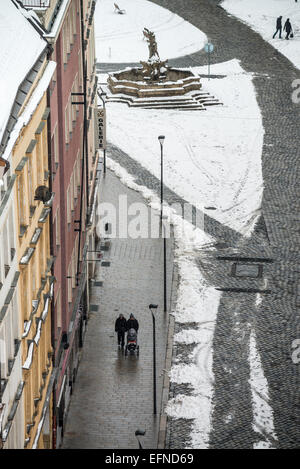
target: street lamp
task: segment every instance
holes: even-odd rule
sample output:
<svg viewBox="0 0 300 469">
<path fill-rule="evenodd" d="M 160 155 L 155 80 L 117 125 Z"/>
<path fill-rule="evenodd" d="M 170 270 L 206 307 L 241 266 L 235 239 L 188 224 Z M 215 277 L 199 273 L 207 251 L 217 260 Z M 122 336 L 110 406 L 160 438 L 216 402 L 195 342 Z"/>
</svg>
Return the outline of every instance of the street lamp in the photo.
<svg viewBox="0 0 300 469">
<path fill-rule="evenodd" d="M 167 262 L 166 257 L 166 229 L 164 223 L 164 221 L 162 225 L 163 231 L 162 229 L 163 243 L 163 273 L 164 293 L 164 312 L 167 312 L 167 271 L 166 266 Z M 168 218 L 163 216 L 163 220 L 167 219 Z"/>
<path fill-rule="evenodd" d="M 139 449 L 143 449 L 143 448 L 139 439 L 138 436 L 144 436 L 146 432 L 146 431 L 138 429 L 135 431 L 135 435 L 137 438 L 139 446 Z"/>
<path fill-rule="evenodd" d="M 163 254 L 164 274 L 164 312 L 167 312 L 167 289 L 166 268 L 166 234 L 165 227 L 163 224 L 163 147 L 165 136 L 161 135 L 158 138 L 158 139 L 160 143 L 161 151 L 161 212 L 160 216 L 161 220 L 161 227 L 162 227 L 161 231 L 163 239 Z"/>
<path fill-rule="evenodd" d="M 156 353 L 155 334 L 155 317 L 153 312 L 152 309 L 157 309 L 158 305 L 151 304 L 150 303 L 149 308 L 150 309 L 152 314 L 153 328 L 153 414 L 156 415 Z"/>
<path fill-rule="evenodd" d="M 105 98 L 107 94 L 104 92 L 99 93 L 98 91 L 98 96 L 99 96 L 102 102 L 104 111 L 104 125 L 106 125 L 106 117 L 105 115 L 106 113 L 105 108 L 106 110 L 105 103 Z M 105 137 L 103 140 L 103 150 L 104 164 L 103 168 L 104 172 L 105 175 L 106 173 L 106 146 Z M 105 130 L 103 127 L 103 131 L 105 132 Z"/>
<path fill-rule="evenodd" d="M 161 215 L 160 217 L 162 222 L 163 206 L 163 145 L 165 137 L 165 136 L 162 135 L 158 137 L 159 143 L 160 141 L 161 153 Z"/>
</svg>

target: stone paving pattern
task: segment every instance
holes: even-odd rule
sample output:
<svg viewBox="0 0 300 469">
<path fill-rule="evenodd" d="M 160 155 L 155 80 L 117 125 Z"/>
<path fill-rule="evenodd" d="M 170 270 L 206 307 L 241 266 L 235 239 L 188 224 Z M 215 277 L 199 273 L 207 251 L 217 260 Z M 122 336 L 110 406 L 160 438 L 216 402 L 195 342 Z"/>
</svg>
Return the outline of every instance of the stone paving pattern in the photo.
<svg viewBox="0 0 300 469">
<path fill-rule="evenodd" d="M 103 286 L 91 286 L 91 305 L 98 305 L 98 311 L 90 313 L 83 351 L 69 410 L 63 444 L 63 449 L 106 448 L 122 449 L 139 447 L 134 432 L 140 428 L 146 430 L 146 435 L 140 438 L 144 448 L 157 448 L 157 442 L 160 411 L 168 325 L 168 314 L 163 312 L 163 262 L 162 239 L 127 239 L 118 237 L 110 240 L 111 246 L 109 250 L 103 253 L 103 261 L 109 261 L 111 266 L 103 267 L 99 261 L 94 282 L 103 281 Z M 122 312 L 127 319 L 132 312 L 138 320 L 140 327 L 138 338 L 140 349 L 140 356 L 131 355 L 125 356 L 117 346 L 117 339 L 114 329 L 115 318 Z M 118 195 L 127 195 L 128 204 L 145 202 L 140 194 L 123 186 L 116 176 L 108 171 L 101 183 L 101 201 L 112 203 L 118 209 Z M 157 416 L 153 416 L 153 362 L 152 317 L 148 306 L 151 302 L 160 305 L 155 314 L 156 319 L 157 409 Z M 167 242 L 167 254 L 168 302 L 170 297 L 173 268 L 172 248 L 173 242 L 171 237 Z"/>
<path fill-rule="evenodd" d="M 299 317 L 300 297 L 299 279 L 300 269 L 299 189 L 300 185 L 300 138 L 299 131 L 300 105 L 294 104 L 291 98 L 293 80 L 300 77 L 300 73 L 291 62 L 262 39 L 260 35 L 221 8 L 219 0 L 152 0 L 156 3 L 176 13 L 206 33 L 215 46 L 210 63 L 218 63 L 236 58 L 240 60 L 243 68 L 254 75 L 253 81 L 262 115 L 265 132 L 262 159 L 264 190 L 260 222 L 250 239 L 245 240 L 236 233 L 206 217 L 206 230 L 217 238 L 222 255 L 238 251 L 243 255 L 272 258 L 274 264 L 264 265 L 263 276 L 273 294 L 262 295 L 262 302 L 257 307 L 255 294 L 223 293 L 219 309 L 214 340 L 213 370 L 215 377 L 214 406 L 210 444 L 210 448 L 252 448 L 254 443 L 264 439 L 263 435 L 254 432 L 252 426 L 253 417 L 249 383 L 249 366 L 247 357 L 249 344 L 250 327 L 254 328 L 263 368 L 269 386 L 270 404 L 273 409 L 276 441 L 271 441 L 270 435 L 265 437 L 277 448 L 300 448 L 300 422 L 299 365 L 293 364 L 291 358 L 293 340 L 300 337 Z M 234 279 L 228 275 L 228 263 L 219 261 L 208 254 L 208 260 L 204 267 L 199 259 L 199 267 L 215 287 L 261 285 L 261 279 Z M 159 182 L 128 156 L 121 161 L 122 152 L 111 146 L 111 156 L 121 163 L 131 174 L 135 174 L 138 182 L 158 191 Z M 191 422 L 168 419 L 167 446 L 171 448 L 181 448 L 187 445 Z M 207 64 L 207 58 L 203 50 L 188 56 L 168 61 L 170 65 L 178 67 L 198 66 Z M 110 71 L 123 68 L 120 64 L 101 64 L 101 71 Z M 168 202 L 182 200 L 166 188 L 165 197 Z M 170 396 L 181 393 L 182 389 L 173 383 L 171 387 Z M 225 419 L 229 414 L 234 416 L 229 423 Z M 174 355 L 180 352 L 174 346 Z M 186 350 L 187 360 L 190 351 Z"/>
</svg>

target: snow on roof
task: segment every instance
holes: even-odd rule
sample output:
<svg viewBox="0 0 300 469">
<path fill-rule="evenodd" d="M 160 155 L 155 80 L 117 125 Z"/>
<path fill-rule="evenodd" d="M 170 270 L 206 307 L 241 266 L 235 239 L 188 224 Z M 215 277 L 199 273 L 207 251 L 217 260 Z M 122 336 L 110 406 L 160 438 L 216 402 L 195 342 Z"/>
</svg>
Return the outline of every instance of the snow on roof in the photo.
<svg viewBox="0 0 300 469">
<path fill-rule="evenodd" d="M 23 14 L 23 10 L 20 6 L 16 6 L 12 1 L 6 1 L 1 3 L 0 16 L 0 101 L 0 142 L 3 136 L 17 92 L 19 87 L 48 44 L 47 43 L 29 22 Z"/>
<path fill-rule="evenodd" d="M 55 38 L 58 34 L 62 25 L 65 14 L 70 3 L 70 0 L 63 0 L 62 4 L 60 5 L 59 10 L 52 27 L 50 32 L 45 34 L 45 38 L 46 37 L 51 40 Z"/>
<path fill-rule="evenodd" d="M 2 156 L 6 159 L 8 159 L 14 145 L 14 144 L 18 137 L 21 130 L 30 120 L 35 110 L 43 96 L 46 91 L 53 74 L 56 67 L 56 62 L 50 61 L 47 66 L 41 78 L 25 108 L 21 115 L 20 115 L 14 128 L 11 134 L 5 151 Z"/>
</svg>

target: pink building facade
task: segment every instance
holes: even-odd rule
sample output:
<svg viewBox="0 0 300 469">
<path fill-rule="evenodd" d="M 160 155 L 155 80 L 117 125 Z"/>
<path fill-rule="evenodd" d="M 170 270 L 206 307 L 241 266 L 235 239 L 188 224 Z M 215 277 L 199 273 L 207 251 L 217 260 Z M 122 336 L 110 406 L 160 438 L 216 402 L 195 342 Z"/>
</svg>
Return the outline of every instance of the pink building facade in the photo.
<svg viewBox="0 0 300 469">
<path fill-rule="evenodd" d="M 51 216 L 51 248 L 53 259 L 52 274 L 55 279 L 52 312 L 52 343 L 54 350 L 54 363 L 55 377 L 53 391 L 53 448 L 59 448 L 62 441 L 65 421 L 78 367 L 79 351 L 83 344 L 84 333 L 88 314 L 88 278 L 93 272 L 93 264 L 87 261 L 89 251 L 95 250 L 95 221 L 93 217 L 98 183 L 97 172 L 99 164 L 95 138 L 95 125 L 94 120 L 97 95 L 97 85 L 94 38 L 94 23 L 93 19 L 96 2 L 87 0 L 50 0 L 44 8 L 32 5 L 39 16 L 45 30 L 45 37 L 52 47 L 48 58 L 58 64 L 48 91 L 48 104 L 50 111 L 50 128 L 48 138 L 50 151 L 49 158 L 51 170 L 51 190 L 54 195 Z"/>
</svg>

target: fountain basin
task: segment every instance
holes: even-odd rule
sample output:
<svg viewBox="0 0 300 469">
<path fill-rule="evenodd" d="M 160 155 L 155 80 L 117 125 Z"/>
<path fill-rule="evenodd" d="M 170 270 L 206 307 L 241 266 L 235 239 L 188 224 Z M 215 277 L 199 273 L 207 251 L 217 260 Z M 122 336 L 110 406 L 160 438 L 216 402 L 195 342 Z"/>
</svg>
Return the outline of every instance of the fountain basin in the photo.
<svg viewBox="0 0 300 469">
<path fill-rule="evenodd" d="M 118 94 L 120 93 L 138 98 L 164 96 L 179 96 L 184 95 L 191 91 L 201 90 L 200 78 L 188 70 L 180 70 L 167 67 L 158 80 L 152 80 L 146 77 L 143 72 L 143 68 L 128 68 L 122 71 L 109 74 L 109 77 L 107 81 L 109 89 L 112 94 Z"/>
</svg>

